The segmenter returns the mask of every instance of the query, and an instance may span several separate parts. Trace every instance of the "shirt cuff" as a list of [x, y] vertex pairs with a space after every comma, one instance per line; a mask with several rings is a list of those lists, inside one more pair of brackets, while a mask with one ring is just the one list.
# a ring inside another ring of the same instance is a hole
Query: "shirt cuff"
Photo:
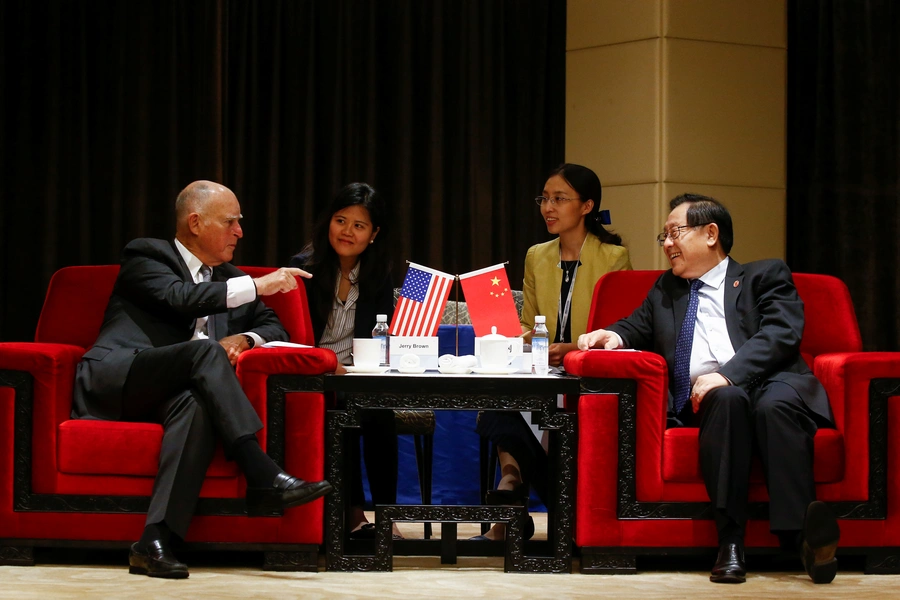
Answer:
[[625, 345], [623, 340], [620, 335], [617, 332], [613, 331], [610, 333], [613, 333], [618, 341], [618, 347], [616, 348], [625, 348]]
[[253, 301], [257, 297], [256, 287], [251, 276], [247, 275], [226, 280], [227, 288], [226, 304], [229, 309], [238, 307]]
[[254, 339], [255, 343], [254, 348], [260, 347], [267, 342], [256, 333], [251, 331], [247, 331], [242, 335], [248, 335]]

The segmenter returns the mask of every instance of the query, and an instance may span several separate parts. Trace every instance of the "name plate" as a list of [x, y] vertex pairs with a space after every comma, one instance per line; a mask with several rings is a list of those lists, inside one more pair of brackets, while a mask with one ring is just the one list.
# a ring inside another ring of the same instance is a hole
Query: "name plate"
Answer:
[[401, 357], [406, 354], [413, 354], [419, 356], [420, 362], [420, 367], [434, 370], [438, 368], [438, 336], [429, 337], [421, 336], [416, 337], [410, 336], [390, 336], [390, 367], [395, 370], [400, 366]]

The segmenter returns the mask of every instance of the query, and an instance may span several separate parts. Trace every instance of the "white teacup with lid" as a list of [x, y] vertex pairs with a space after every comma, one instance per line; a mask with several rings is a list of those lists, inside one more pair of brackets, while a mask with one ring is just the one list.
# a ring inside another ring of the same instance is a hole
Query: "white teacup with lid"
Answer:
[[512, 361], [513, 357], [511, 352], [509, 339], [503, 335], [497, 334], [497, 330], [496, 326], [492, 326], [492, 333], [484, 336], [480, 338], [480, 353], [481, 367], [484, 369], [494, 369], [501, 370], [507, 368]]

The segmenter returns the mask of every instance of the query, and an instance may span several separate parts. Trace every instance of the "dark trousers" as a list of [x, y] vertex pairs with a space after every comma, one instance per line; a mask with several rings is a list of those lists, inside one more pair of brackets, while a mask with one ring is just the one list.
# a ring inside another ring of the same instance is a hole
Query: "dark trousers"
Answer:
[[[350, 501], [351, 506], [362, 506], [366, 503], [362, 482], [361, 459], [365, 460], [366, 471], [373, 504], [396, 504], [398, 476], [398, 444], [393, 410], [383, 409], [366, 409], [361, 412], [361, 432], [354, 432], [347, 435], [349, 446], [348, 459], [352, 462], [345, 469], [345, 473], [352, 473], [352, 479], [349, 483]], [[360, 437], [362, 441], [362, 453], [360, 449]]]
[[155, 422], [163, 424], [164, 432], [157, 476], [155, 480], [146, 524], [164, 522], [177, 535], [184, 539], [195, 510], [203, 480], [214, 453], [217, 438], [221, 439], [227, 451], [239, 439], [256, 433], [263, 426], [255, 411], [241, 388], [225, 351], [217, 341], [196, 340], [168, 346], [143, 350], [136, 357], [130, 369], [123, 392], [122, 420]]
[[690, 404], [682, 414], [682, 421], [689, 424], [699, 422], [700, 463], [705, 484], [714, 509], [719, 538], [737, 532], [742, 534], [746, 525], [751, 457], [754, 452], [760, 457], [769, 494], [770, 529], [774, 532], [801, 531], [807, 505], [815, 499], [813, 468], [814, 438], [817, 428], [816, 418], [791, 386], [780, 382], [768, 382], [750, 394], [735, 386], [717, 388], [708, 393], [701, 404], [701, 410], [695, 415], [689, 414]]
[[510, 454], [518, 463], [523, 482], [532, 486], [545, 506], [551, 506], [551, 499], [548, 494], [549, 471], [549, 463], [547, 454], [522, 415], [517, 412], [493, 411], [484, 411], [479, 414], [475, 429], [479, 435]]

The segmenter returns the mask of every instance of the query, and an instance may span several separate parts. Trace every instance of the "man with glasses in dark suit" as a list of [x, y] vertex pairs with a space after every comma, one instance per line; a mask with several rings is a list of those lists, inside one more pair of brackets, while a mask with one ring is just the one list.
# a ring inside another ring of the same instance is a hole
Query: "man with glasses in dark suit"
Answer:
[[808, 575], [817, 583], [828, 583], [834, 579], [838, 565], [834, 557], [840, 535], [837, 521], [826, 504], [816, 501], [813, 474], [813, 439], [818, 427], [833, 427], [833, 416], [825, 390], [798, 353], [804, 324], [803, 304], [795, 289], [789, 269], [782, 260], [764, 260], [741, 265], [728, 256], [733, 242], [732, 220], [727, 210], [717, 199], [688, 193], [672, 199], [664, 231], [658, 237], [672, 269], [661, 275], [640, 307], [629, 316], [608, 327], [579, 336], [579, 349], [620, 347], [651, 350], [665, 357], [669, 371], [669, 426], [699, 426], [701, 472], [714, 510], [720, 549], [710, 580], [721, 583], [745, 582], [744, 537], [747, 514], [751, 455], [756, 450], [762, 462], [770, 499], [770, 528], [785, 549], [798, 550]]

